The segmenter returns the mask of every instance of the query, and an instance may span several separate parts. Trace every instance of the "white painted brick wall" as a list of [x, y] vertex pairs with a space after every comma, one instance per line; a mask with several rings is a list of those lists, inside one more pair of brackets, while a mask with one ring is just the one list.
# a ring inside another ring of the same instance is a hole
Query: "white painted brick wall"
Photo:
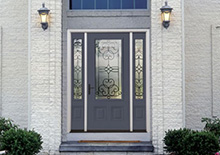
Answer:
[[0, 116], [2, 116], [2, 28], [0, 25]]
[[216, 28], [216, 25], [212, 25], [212, 69], [213, 67], [212, 72], [212, 88], [213, 92], [212, 90], [213, 97], [212, 95], [213, 100], [214, 101], [210, 102], [214, 104], [211, 104], [212, 112], [211, 112], [213, 116], [216, 116], [220, 118], [220, 28]]
[[[41, 6], [41, 2], [37, 0], [32, 0], [31, 7], [31, 128], [33, 128], [43, 136], [44, 146], [43, 152], [52, 153], [57, 152], [61, 141], [61, 63], [61, 13], [62, 5], [61, 0], [45, 0], [46, 5], [51, 11], [49, 29], [44, 32], [41, 28], [39, 16], [37, 11]], [[152, 22], [151, 24], [152, 32], [151, 40], [152, 44], [151, 50], [152, 56], [152, 126], [153, 141], [155, 148], [155, 154], [163, 153], [163, 144], [162, 140], [164, 136], [164, 132], [171, 128], [179, 128], [183, 126], [182, 95], [182, 29], [181, 0], [170, 0], [169, 3], [174, 9], [172, 15], [171, 26], [166, 30], [161, 25], [161, 20], [160, 7], [165, 4], [163, 0], [152, 0], [152, 12], [151, 10]], [[2, 9], [1, 18], [4, 23], [0, 23], [3, 27], [3, 48], [2, 55], [3, 59], [2, 74], [2, 93], [3, 97], [2, 100], [3, 116], [7, 116], [13, 119], [22, 126], [27, 126], [27, 64], [27, 28], [28, 30], [27, 17], [28, 9], [25, 9], [28, 2], [23, 0], [17, 1], [7, 0], [0, 3]], [[8, 12], [5, 10], [11, 10], [9, 17], [3, 16], [3, 12]]]
[[61, 15], [61, 11], [62, 5], [61, 0], [45, 0], [46, 7], [51, 10], [50, 15], [50, 19], [49, 28], [45, 31], [41, 28], [39, 15], [37, 10], [42, 7], [41, 1], [37, 0], [32, 0], [31, 3], [31, 68], [31, 128], [33, 128], [43, 136], [43, 152], [51, 153], [58, 152], [59, 146], [61, 142], [61, 77]]
[[155, 147], [155, 154], [163, 154], [163, 149], [164, 145], [162, 141], [166, 131], [169, 129], [179, 128], [183, 127], [183, 114], [182, 91], [182, 9], [181, 0], [169, 0], [169, 5], [174, 8], [172, 12], [171, 21], [170, 27], [167, 29], [163, 28], [161, 22], [161, 14], [160, 9], [164, 4], [164, 0], [151, 0], [151, 40], [152, 70], [152, 129], [153, 143]]
[[1, 33], [1, 50], [0, 58], [1, 63], [0, 68], [1, 73], [0, 82], [1, 83], [0, 87], [1, 91], [0, 97], [0, 112], [1, 116], [13, 119], [16, 123], [20, 125], [20, 127], [27, 127], [28, 110], [27, 103], [28, 95], [27, 97], [28, 75], [28, 69], [27, 65], [28, 59], [27, 60], [28, 48], [28, 33], [27, 35], [28, 21], [28, 0], [21, 0], [17, 1], [13, 0], [2, 0], [0, 3], [0, 19]]
[[[219, 114], [220, 108], [220, 98], [219, 76], [220, 72], [218, 66], [220, 65], [219, 60], [219, 39], [218, 35], [220, 35], [219, 31], [215, 27], [220, 24], [220, 20], [219, 16], [220, 10], [220, 1], [218, 0], [207, 1], [195, 0], [185, 0], [185, 40], [186, 62], [186, 126], [190, 128], [197, 129], [201, 129], [205, 126], [201, 122], [202, 117], [212, 117], [212, 110], [214, 111], [214, 115]], [[213, 30], [213, 35], [211, 35], [211, 30]], [[210, 27], [213, 26], [213, 28]]]

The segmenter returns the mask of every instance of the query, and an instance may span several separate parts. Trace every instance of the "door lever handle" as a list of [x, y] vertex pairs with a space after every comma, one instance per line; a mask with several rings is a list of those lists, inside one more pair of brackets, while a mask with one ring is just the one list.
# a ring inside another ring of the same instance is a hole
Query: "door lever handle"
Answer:
[[89, 96], [91, 93], [91, 89], [93, 89], [95, 88], [90, 86], [92, 85], [88, 84], [88, 92]]

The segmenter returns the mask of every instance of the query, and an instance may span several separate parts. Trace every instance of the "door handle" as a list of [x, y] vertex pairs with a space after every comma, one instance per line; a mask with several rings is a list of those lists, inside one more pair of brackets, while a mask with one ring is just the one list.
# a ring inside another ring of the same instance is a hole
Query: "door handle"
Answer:
[[89, 96], [91, 93], [91, 89], [93, 89], [95, 88], [90, 86], [92, 85], [88, 84], [88, 92]]

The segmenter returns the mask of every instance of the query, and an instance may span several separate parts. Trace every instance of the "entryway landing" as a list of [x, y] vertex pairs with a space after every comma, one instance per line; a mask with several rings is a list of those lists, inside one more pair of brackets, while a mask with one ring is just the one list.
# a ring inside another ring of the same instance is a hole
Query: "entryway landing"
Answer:
[[60, 146], [60, 152], [153, 152], [154, 150], [154, 146], [153, 148], [152, 142], [142, 141], [101, 141], [95, 141], [89, 140], [91, 141], [72, 141], [62, 142], [62, 144]]

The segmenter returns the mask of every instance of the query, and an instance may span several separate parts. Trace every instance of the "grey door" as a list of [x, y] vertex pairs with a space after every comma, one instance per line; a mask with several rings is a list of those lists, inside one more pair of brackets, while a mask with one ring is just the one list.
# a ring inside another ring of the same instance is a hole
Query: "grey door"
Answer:
[[87, 113], [88, 119], [88, 131], [110, 131], [108, 132], [117, 131], [117, 132], [124, 131], [129, 131], [130, 126], [129, 99], [130, 101], [129, 90], [130, 86], [129, 85], [129, 33], [88, 33], [88, 47], [87, 51], [88, 55], [87, 67], [88, 73], [88, 105]]

